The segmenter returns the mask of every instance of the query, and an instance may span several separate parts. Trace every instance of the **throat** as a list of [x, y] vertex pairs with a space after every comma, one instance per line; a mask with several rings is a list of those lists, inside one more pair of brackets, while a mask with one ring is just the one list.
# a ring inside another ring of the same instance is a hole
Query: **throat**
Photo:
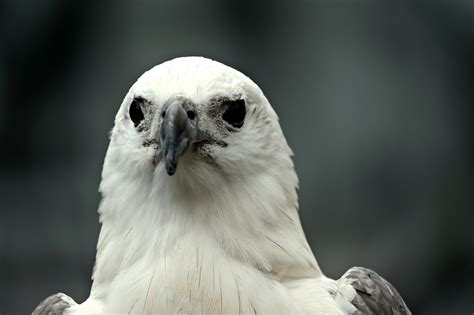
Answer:
[[[310, 275], [321, 274], [303, 233], [297, 212], [296, 194], [292, 182], [286, 186], [270, 176], [257, 176], [248, 181], [229, 181], [222, 178], [217, 178], [202, 187], [187, 179], [182, 182], [178, 172], [174, 177], [157, 178], [162, 181], [142, 179], [135, 181], [123, 181], [119, 187], [109, 186], [100, 207], [102, 226], [98, 247], [97, 269], [102, 264], [115, 268], [112, 275], [148, 257], [158, 260], [166, 256], [176, 255], [189, 258], [182, 251], [193, 253], [207, 252], [209, 257], [220, 257], [228, 259], [259, 272], [277, 279], [294, 278]], [[193, 180], [198, 177], [194, 173]]]
[[[173, 246], [169, 247], [160, 254], [150, 253], [142, 257], [121, 272], [114, 282], [114, 287], [109, 298], [110, 309], [105, 311], [113, 314], [115, 310], [132, 309], [132, 313], [138, 312], [145, 313], [177, 313], [181, 312], [188, 313], [202, 312], [207, 313], [278, 313], [283, 309], [287, 313], [297, 312], [286, 290], [280, 283], [268, 277], [250, 264], [234, 259], [221, 250], [219, 246], [205, 234], [188, 233], [180, 237]], [[269, 304], [265, 301], [278, 301]]]

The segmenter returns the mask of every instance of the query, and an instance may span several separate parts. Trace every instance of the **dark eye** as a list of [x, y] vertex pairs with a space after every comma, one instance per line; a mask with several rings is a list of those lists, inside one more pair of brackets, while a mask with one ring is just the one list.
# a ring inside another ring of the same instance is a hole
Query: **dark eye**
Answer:
[[224, 120], [232, 126], [236, 128], [241, 128], [244, 122], [246, 111], [245, 101], [242, 99], [238, 99], [240, 100], [233, 100], [224, 102], [229, 105], [227, 109], [224, 113], [222, 117], [223, 119]]
[[142, 100], [137, 98], [132, 101], [132, 102], [129, 109], [129, 113], [130, 117], [133, 122], [135, 127], [137, 127], [144, 118], [144, 115], [142, 111], [141, 106]]

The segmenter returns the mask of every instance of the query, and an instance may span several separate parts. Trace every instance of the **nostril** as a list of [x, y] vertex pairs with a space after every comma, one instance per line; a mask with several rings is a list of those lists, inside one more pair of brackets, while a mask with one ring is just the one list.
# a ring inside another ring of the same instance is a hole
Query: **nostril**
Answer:
[[187, 115], [189, 119], [194, 120], [196, 116], [196, 113], [194, 111], [190, 110], [188, 112], [187, 110]]
[[166, 114], [166, 110], [164, 110], [161, 115], [162, 118], [164, 118]]

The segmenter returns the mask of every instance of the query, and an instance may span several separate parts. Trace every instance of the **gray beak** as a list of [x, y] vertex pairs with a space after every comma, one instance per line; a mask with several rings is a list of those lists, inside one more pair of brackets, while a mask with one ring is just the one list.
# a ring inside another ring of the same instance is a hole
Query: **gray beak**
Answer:
[[162, 149], [166, 171], [170, 176], [175, 173], [178, 165], [178, 160], [194, 141], [196, 137], [196, 132], [195, 121], [195, 117], [190, 118], [183, 107], [182, 102], [178, 101], [175, 101], [168, 106], [165, 110], [160, 132], [161, 147]]

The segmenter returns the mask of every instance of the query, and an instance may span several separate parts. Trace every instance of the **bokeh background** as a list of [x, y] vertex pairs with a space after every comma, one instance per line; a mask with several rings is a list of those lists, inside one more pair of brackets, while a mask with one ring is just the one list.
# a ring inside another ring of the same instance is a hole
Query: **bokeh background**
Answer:
[[473, 200], [474, 1], [372, 1], [368, 0], [284, 1], [221, 0], [115, 1], [6, 0], [1, 3], [0, 124], [0, 313], [5, 314], [28, 314], [44, 297], [61, 290], [81, 302], [88, 296], [99, 226], [96, 210], [100, 199], [97, 189], [103, 160], [114, 115], [129, 87], [141, 73], [154, 65], [177, 56], [202, 55], [221, 61], [244, 72], [259, 84], [280, 116], [282, 126], [295, 155], [294, 159], [300, 179], [301, 217], [310, 243], [322, 268], [328, 276], [337, 278], [351, 266], [360, 265], [375, 269], [395, 284], [415, 314], [472, 314], [474, 310], [474, 218]]

